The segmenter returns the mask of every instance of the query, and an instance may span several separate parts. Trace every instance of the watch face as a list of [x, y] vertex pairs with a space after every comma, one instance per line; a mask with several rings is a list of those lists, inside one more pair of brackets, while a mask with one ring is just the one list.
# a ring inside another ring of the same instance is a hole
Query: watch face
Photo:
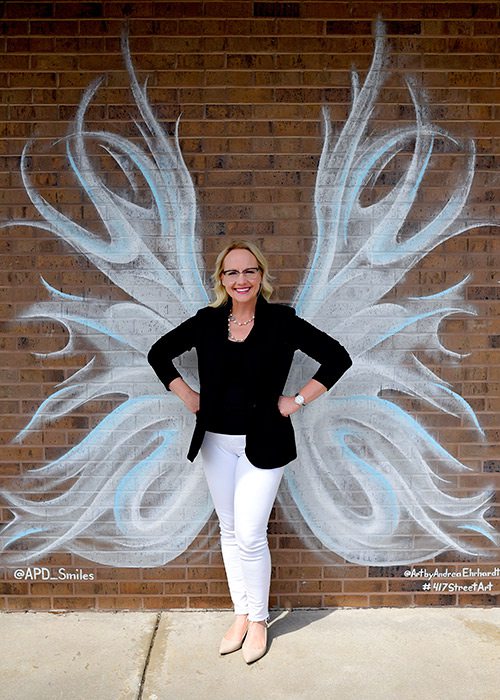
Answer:
[[303, 396], [299, 394], [296, 394], [295, 397], [295, 403], [302, 405], [304, 404], [305, 400]]

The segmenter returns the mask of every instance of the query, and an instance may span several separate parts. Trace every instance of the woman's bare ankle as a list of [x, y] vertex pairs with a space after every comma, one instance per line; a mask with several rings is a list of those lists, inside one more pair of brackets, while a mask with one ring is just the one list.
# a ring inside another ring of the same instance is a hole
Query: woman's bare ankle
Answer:
[[235, 615], [235, 616], [231, 625], [224, 636], [228, 640], [236, 639], [246, 633], [248, 625], [247, 620], [247, 615], [245, 614], [243, 615]]

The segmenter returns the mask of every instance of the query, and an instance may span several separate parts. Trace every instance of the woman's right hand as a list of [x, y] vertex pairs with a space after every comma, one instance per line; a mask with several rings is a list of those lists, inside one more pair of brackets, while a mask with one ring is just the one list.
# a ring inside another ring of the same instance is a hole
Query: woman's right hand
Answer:
[[189, 411], [196, 414], [199, 410], [200, 406], [200, 397], [199, 392], [194, 391], [181, 377], [176, 377], [169, 385], [169, 389], [177, 396], [181, 399]]
[[200, 405], [200, 396], [198, 392], [192, 390], [192, 393], [184, 399], [184, 403], [190, 412], [195, 414], [199, 411]]

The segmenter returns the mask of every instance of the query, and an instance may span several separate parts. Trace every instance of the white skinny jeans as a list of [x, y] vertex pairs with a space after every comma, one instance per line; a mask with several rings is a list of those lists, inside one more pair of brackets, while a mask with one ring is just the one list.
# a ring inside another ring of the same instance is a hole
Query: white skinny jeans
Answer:
[[244, 452], [246, 435], [228, 435], [206, 431], [201, 450], [205, 474], [220, 525], [222, 554], [235, 614], [248, 614], [249, 621], [261, 621], [267, 619], [269, 612], [268, 608], [271, 571], [271, 560], [267, 537], [267, 527], [270, 514], [285, 467], [269, 469], [257, 468], [249, 462]]

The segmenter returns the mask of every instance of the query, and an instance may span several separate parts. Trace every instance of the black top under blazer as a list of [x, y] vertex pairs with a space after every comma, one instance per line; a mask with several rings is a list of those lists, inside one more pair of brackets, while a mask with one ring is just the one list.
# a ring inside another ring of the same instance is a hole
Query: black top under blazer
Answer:
[[[343, 346], [330, 336], [296, 315], [295, 310], [290, 306], [268, 302], [259, 294], [256, 305], [254, 326], [250, 332], [255, 355], [257, 381], [253, 392], [248, 429], [246, 435], [246, 456], [253, 465], [260, 468], [278, 468], [288, 463], [297, 457], [294, 431], [290, 417], [283, 417], [278, 408], [278, 400], [283, 391], [296, 349], [300, 350], [321, 364], [313, 378], [330, 389], [352, 364], [351, 358]], [[222, 382], [225, 378], [222, 358], [224, 343], [233, 342], [228, 340], [228, 318], [230, 302], [217, 307], [204, 307], [193, 316], [162, 337], [153, 345], [148, 354], [148, 361], [167, 390], [171, 381], [180, 375], [171, 360], [192, 348], [197, 350], [200, 390], [200, 408], [196, 415], [196, 423], [187, 457], [191, 462], [197, 456], [205, 434], [204, 417], [213, 412]]]

